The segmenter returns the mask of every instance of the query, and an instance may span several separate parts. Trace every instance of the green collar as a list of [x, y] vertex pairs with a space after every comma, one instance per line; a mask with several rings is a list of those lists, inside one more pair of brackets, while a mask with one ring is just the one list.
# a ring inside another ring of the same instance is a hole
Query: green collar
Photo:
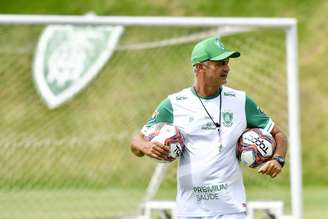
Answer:
[[[222, 86], [220, 86], [220, 87], [215, 94], [214, 94], [210, 96], [200, 96], [198, 93], [198, 96], [202, 99], [213, 99], [219, 96], [222, 90]], [[192, 93], [196, 96], [197, 96], [197, 94], [194, 87], [193, 86], [190, 88]]]

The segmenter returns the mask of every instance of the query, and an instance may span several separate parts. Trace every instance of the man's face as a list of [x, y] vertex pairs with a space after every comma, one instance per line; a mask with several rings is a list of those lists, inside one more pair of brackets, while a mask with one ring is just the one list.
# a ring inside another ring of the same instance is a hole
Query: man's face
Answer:
[[230, 70], [229, 65], [229, 58], [219, 61], [208, 61], [206, 65], [206, 63], [201, 64], [203, 65], [205, 79], [207, 83], [218, 85], [220, 86], [221, 85], [227, 83], [227, 77]]

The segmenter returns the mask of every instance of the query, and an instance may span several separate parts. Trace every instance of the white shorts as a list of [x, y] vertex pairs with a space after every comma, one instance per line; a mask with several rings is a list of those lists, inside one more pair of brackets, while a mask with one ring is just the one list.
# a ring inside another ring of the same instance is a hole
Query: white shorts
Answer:
[[241, 213], [228, 214], [224, 215], [213, 216], [197, 217], [175, 217], [175, 219], [246, 219], [246, 214], [245, 212], [241, 212]]

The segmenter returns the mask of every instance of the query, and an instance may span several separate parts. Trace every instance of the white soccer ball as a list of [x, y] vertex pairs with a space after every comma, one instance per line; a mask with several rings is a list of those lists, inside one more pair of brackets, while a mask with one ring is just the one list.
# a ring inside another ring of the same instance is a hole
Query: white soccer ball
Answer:
[[267, 132], [263, 129], [257, 128], [253, 128], [244, 132], [240, 137], [237, 144], [237, 157], [243, 164], [252, 168], [258, 167], [258, 166], [271, 159], [274, 153], [276, 147], [276, 143], [274, 139], [271, 134]]
[[158, 142], [164, 145], [168, 145], [170, 147], [170, 151], [167, 159], [174, 160], [182, 155], [183, 147], [184, 147], [183, 138], [180, 132], [176, 126], [168, 124], [163, 123], [159, 123], [154, 126], [151, 131], [149, 131], [146, 136], [145, 134], [145, 139], [150, 141], [153, 142]]

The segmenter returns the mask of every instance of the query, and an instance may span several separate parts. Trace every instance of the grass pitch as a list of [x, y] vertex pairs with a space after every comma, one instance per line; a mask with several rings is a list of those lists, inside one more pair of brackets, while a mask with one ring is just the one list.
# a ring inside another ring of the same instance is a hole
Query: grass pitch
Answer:
[[[22, 191], [0, 192], [0, 219], [70, 219], [107, 218], [126, 215], [136, 215], [140, 213], [139, 206], [143, 196], [143, 190], [130, 188], [126, 189], [118, 188], [112, 188], [104, 190], [33, 190]], [[328, 214], [327, 204], [328, 202], [328, 188], [324, 187], [304, 187], [304, 219], [321, 218], [327, 218]], [[284, 213], [289, 215], [291, 209], [289, 199], [289, 189], [284, 187], [266, 188], [261, 188], [249, 187], [247, 191], [248, 200], [268, 200], [268, 196], [273, 200], [284, 200]], [[175, 189], [160, 190], [156, 198], [157, 199], [174, 200], [175, 194]]]

